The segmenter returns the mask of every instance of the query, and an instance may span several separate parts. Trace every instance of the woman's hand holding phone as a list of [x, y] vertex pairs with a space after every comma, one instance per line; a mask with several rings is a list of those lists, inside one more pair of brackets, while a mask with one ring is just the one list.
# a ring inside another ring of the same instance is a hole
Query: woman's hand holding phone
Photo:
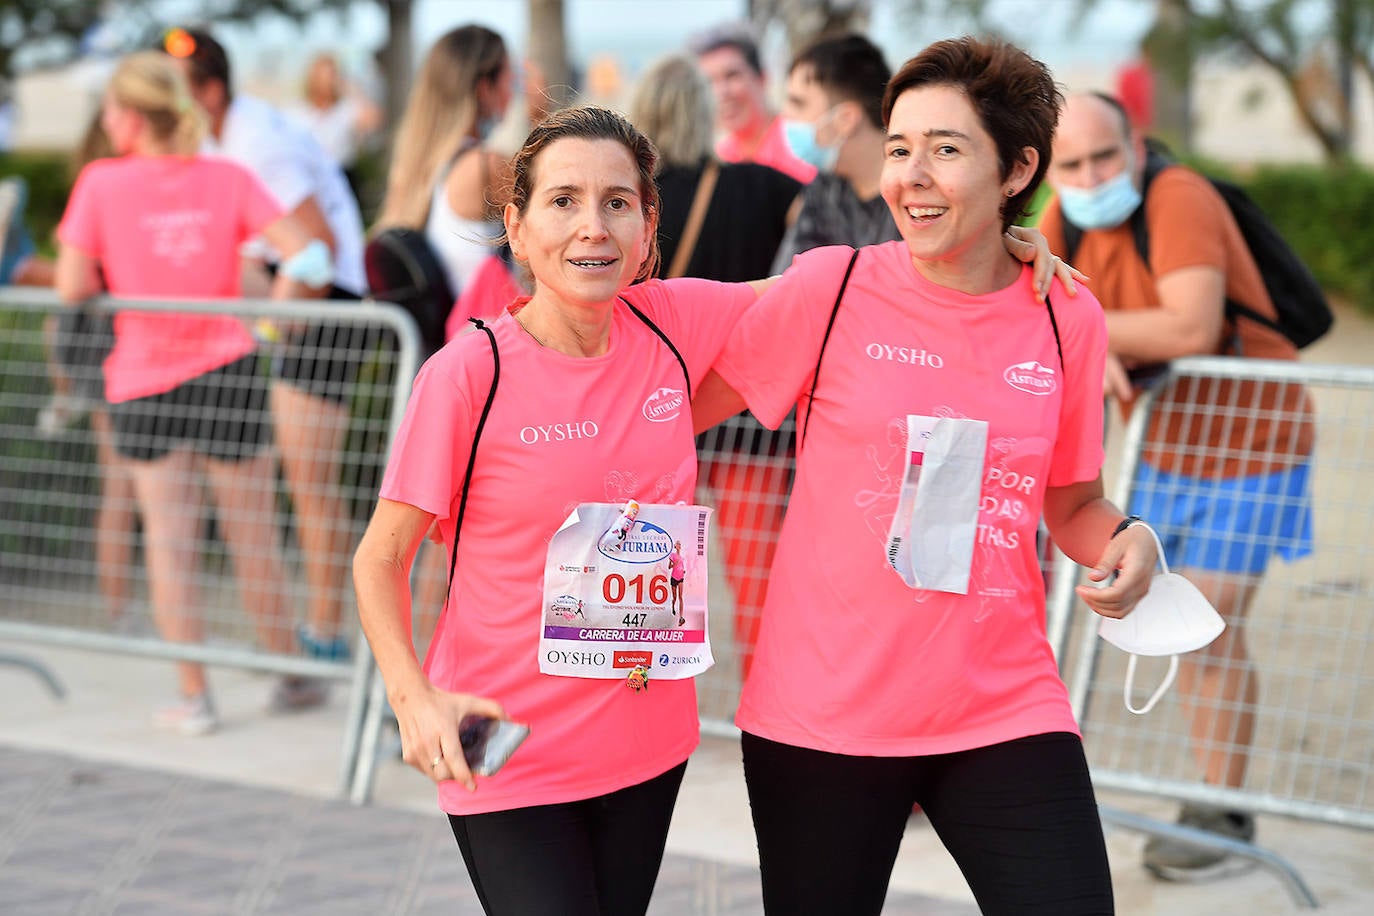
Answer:
[[437, 783], [451, 780], [462, 782], [470, 792], [476, 788], [473, 772], [466, 761], [460, 736], [460, 723], [470, 716], [492, 720], [504, 720], [504, 709], [494, 700], [469, 694], [447, 692], [428, 683], [414, 692], [389, 691], [389, 700], [398, 720], [404, 761]]

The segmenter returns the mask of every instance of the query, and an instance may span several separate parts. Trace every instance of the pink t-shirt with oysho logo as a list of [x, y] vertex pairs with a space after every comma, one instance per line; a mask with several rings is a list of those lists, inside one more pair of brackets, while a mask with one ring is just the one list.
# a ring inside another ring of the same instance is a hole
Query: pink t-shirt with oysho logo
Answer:
[[[133, 156], [93, 161], [81, 171], [56, 234], [60, 241], [99, 261], [108, 292], [114, 296], [151, 299], [232, 298], [240, 296], [240, 245], [282, 216], [282, 210], [255, 177], [233, 162], [197, 157]], [[256, 349], [252, 337], [238, 318], [211, 314], [122, 311], [115, 318], [115, 345], [104, 363], [107, 400], [114, 403], [164, 393], [197, 376], [230, 363]]]
[[[754, 664], [743, 691], [736, 723], [744, 730], [779, 742], [852, 755], [901, 756], [951, 753], [1048, 731], [1078, 731], [1046, 636], [1044, 591], [1034, 541], [1046, 488], [1095, 479], [1102, 463], [1102, 376], [1107, 334], [1100, 306], [1086, 290], [1071, 299], [1057, 283], [1050, 293], [1063, 344], [1067, 383], [1046, 306], [1034, 299], [1028, 267], [1010, 287], [987, 295], [971, 296], [935, 285], [917, 274], [903, 241], [862, 248], [826, 346], [806, 437], [799, 444], [798, 470], [773, 567]], [[911, 589], [887, 561], [887, 539], [907, 461], [908, 414], [983, 419], [989, 426], [968, 595]], [[766, 425], [777, 425], [795, 403], [801, 429], [821, 342], [852, 248], [830, 247], [805, 252], [742, 320], [716, 367]]]
[[[425, 668], [440, 688], [492, 697], [516, 720], [530, 723], [530, 736], [502, 770], [470, 793], [454, 782], [439, 786], [440, 806], [448, 813], [469, 814], [589, 798], [643, 782], [683, 762], [699, 742], [694, 681], [651, 680], [648, 690], [634, 692], [623, 681], [542, 675], [538, 655], [542, 587], [548, 541], [575, 506], [584, 502], [692, 503], [696, 479], [696, 455], [683, 369], [666, 344], [622, 304], [615, 305], [607, 354], [578, 359], [541, 346], [506, 313], [492, 323], [500, 358], [500, 378], [492, 409], [479, 442], [459, 546], [451, 601], [438, 625]], [[461, 335], [435, 354], [420, 371], [390, 458], [380, 495], [437, 515], [448, 551], [475, 426], [492, 385], [493, 362], [489, 339], [481, 332]], [[748, 285], [682, 279], [634, 285], [624, 294], [666, 334], [686, 361], [694, 390], [714, 363], [734, 323], [755, 298]]]

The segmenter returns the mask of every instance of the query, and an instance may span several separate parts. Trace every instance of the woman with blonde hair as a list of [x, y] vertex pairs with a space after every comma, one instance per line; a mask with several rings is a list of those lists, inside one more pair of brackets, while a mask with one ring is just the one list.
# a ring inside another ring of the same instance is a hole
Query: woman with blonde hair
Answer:
[[[223, 314], [125, 311], [116, 314], [114, 345], [103, 366], [116, 452], [132, 474], [143, 525], [149, 589], [155, 620], [165, 640], [199, 642], [204, 625], [196, 608], [194, 571], [203, 518], [202, 478], [216, 503], [216, 522], [232, 557], [241, 597], [255, 618], [260, 647], [284, 655], [295, 648], [285, 615], [279, 529], [275, 517], [276, 492], [265, 375], [259, 371], [255, 342], [240, 320]], [[292, 298], [332, 280], [329, 250], [289, 217], [251, 174], [230, 161], [196, 155], [206, 126], [183, 77], [169, 58], [156, 51], [128, 55], [115, 70], [103, 101], [102, 125], [118, 158], [93, 161], [80, 172], [59, 229], [55, 288], [69, 304], [99, 293], [139, 298], [232, 298], [240, 296], [240, 244], [261, 233], [285, 258], [272, 288], [275, 298]], [[192, 735], [212, 731], [218, 722], [200, 663], [179, 663], [180, 702], [159, 714], [158, 723]]]
[[[496, 201], [511, 179], [508, 158], [485, 147], [484, 142], [504, 116], [513, 96], [515, 78], [505, 44], [498, 33], [478, 25], [467, 25], [448, 31], [434, 43], [420, 68], [396, 133], [385, 196], [374, 231], [395, 227], [422, 230], [446, 272], [451, 292], [457, 297], [485, 257], [492, 254], [503, 229]], [[532, 93], [531, 118], [537, 120], [544, 114], [541, 93]]]
[[356, 166], [361, 148], [383, 126], [384, 118], [381, 108], [359, 88], [347, 79], [336, 56], [328, 51], [315, 54], [307, 67], [301, 100], [286, 111], [287, 115], [307, 129], [325, 151], [341, 168], [355, 197], [359, 197], [360, 181]]

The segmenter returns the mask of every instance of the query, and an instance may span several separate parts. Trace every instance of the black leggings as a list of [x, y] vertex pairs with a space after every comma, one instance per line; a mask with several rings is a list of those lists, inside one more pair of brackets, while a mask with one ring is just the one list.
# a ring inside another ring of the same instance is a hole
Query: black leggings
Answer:
[[449, 818], [469, 874], [487, 916], [521, 916], [546, 913], [564, 916], [641, 916], [647, 910], [660, 867], [672, 812], [686, 766], [685, 762], [653, 779], [609, 794], [585, 800]]
[[1112, 914], [1114, 906], [1106, 848], [1081, 740], [1070, 733], [1045, 734], [953, 754], [892, 758], [847, 756], [786, 745], [745, 733], [742, 737], [744, 767], [760, 854], [765, 911], [771, 914], [880, 914], [908, 816], [918, 803], [965, 876], [983, 914], [1002, 914]]

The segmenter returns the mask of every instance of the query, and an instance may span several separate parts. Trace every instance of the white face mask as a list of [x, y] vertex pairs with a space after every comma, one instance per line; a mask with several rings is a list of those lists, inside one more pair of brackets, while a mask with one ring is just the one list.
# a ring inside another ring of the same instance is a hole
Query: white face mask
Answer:
[[[1164, 571], [1153, 578], [1149, 591], [1125, 618], [1103, 618], [1099, 625], [1099, 636], [1130, 654], [1123, 694], [1125, 705], [1130, 712], [1141, 715], [1149, 712], [1170, 687], [1177, 673], [1179, 654], [1200, 649], [1211, 643], [1225, 629], [1225, 622], [1203, 594], [1190, 582], [1179, 574], [1169, 572], [1158, 536], [1153, 529], [1149, 529], [1157, 544], [1159, 559]], [[1164, 680], [1142, 708], [1133, 708], [1131, 699], [1134, 674], [1138, 656], [1166, 656], [1170, 656], [1169, 670]]]

